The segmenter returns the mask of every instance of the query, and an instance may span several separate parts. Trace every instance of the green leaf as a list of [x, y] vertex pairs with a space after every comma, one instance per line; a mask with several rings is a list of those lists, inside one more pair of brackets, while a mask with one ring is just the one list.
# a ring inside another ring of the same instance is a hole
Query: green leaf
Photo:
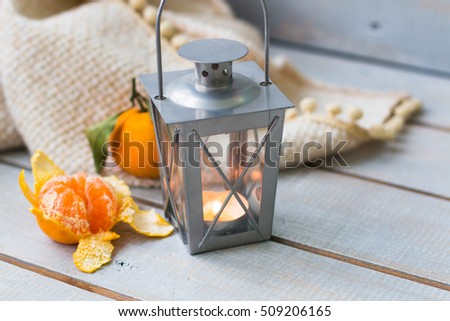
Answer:
[[89, 141], [90, 146], [92, 150], [94, 161], [97, 173], [101, 172], [103, 162], [106, 158], [108, 151], [108, 144], [106, 144], [112, 131], [113, 131], [120, 113], [119, 113], [101, 122], [90, 127], [86, 130], [86, 134]]

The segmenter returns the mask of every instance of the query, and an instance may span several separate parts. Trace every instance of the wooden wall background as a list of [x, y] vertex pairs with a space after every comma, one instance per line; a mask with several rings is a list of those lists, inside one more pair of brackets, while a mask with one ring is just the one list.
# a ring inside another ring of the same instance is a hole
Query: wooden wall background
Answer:
[[[433, 71], [450, 74], [450, 0], [267, 0], [272, 20], [272, 27], [271, 34], [273, 38], [306, 46], [374, 59], [402, 64]], [[258, 25], [262, 25], [259, 0], [228, 0], [235, 9], [240, 17]]]

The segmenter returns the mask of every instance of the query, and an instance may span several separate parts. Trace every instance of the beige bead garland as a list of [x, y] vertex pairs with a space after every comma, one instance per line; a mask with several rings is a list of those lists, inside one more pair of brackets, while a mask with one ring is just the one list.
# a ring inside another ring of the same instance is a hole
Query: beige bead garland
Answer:
[[328, 116], [334, 118], [342, 112], [342, 109], [340, 105], [333, 103], [331, 103], [326, 106], [326, 110], [328, 114]]
[[169, 40], [177, 33], [177, 31], [174, 25], [169, 21], [165, 20], [161, 22], [160, 30], [162, 37], [163, 37]]
[[357, 120], [361, 119], [363, 116], [363, 112], [360, 108], [356, 107], [350, 107], [348, 110], [348, 115], [352, 124], [356, 124]]
[[147, 3], [146, 4], [146, 0], [128, 0], [129, 3], [132, 8], [137, 11], [142, 11], [145, 7]]
[[178, 34], [174, 36], [173, 36], [171, 40], [171, 44], [177, 49], [178, 49], [184, 45], [192, 40], [190, 37], [184, 34]]
[[155, 26], [157, 15], [157, 8], [153, 6], [147, 5], [149, 6], [146, 6], [142, 13], [144, 21], [146, 21], [149, 25], [154, 26]]
[[416, 100], [412, 100], [407, 103], [404, 103], [400, 106], [395, 109], [394, 114], [398, 116], [401, 116], [405, 118], [409, 117], [410, 115], [419, 110], [420, 110], [421, 105], [420, 101]]
[[[154, 28], [156, 23], [158, 10], [155, 6], [147, 4], [146, 0], [124, 0], [136, 11], [142, 15], [142, 19], [150, 26]], [[179, 34], [177, 33], [179, 32], [175, 26], [172, 22], [166, 20], [162, 20], [160, 26], [161, 36], [170, 41], [173, 37], [172, 45], [176, 48], [180, 47], [186, 43], [191, 40], [187, 35]]]
[[316, 111], [317, 105], [315, 99], [308, 97], [305, 98], [301, 100], [299, 105], [300, 107], [300, 111], [303, 113], [312, 113]]

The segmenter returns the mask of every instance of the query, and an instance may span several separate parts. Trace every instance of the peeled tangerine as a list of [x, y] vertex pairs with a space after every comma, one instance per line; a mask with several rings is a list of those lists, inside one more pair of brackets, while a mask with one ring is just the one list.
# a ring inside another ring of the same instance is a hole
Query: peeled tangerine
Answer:
[[82, 173], [67, 175], [58, 167], [41, 151], [37, 151], [31, 159], [32, 171], [34, 179], [34, 193], [30, 188], [25, 180], [24, 171], [19, 174], [19, 184], [25, 196], [33, 206], [30, 210], [35, 216], [40, 227], [45, 234], [55, 241], [66, 244], [78, 244], [77, 250], [73, 255], [74, 262], [77, 268], [84, 272], [92, 273], [111, 260], [111, 255], [114, 248], [110, 242], [120, 237], [115, 233], [110, 231], [115, 224], [121, 221], [127, 223], [139, 233], [152, 237], [165, 237], [172, 233], [173, 227], [153, 210], [149, 211], [140, 210], [132, 198], [129, 187], [122, 181], [113, 176], [103, 178]]

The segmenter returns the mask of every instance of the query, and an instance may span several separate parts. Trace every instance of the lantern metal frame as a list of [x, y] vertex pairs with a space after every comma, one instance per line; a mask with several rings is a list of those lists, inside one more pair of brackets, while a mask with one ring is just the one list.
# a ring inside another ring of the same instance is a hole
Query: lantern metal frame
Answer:
[[[188, 247], [190, 253], [194, 254], [216, 249], [267, 240], [271, 235], [278, 169], [279, 149], [282, 137], [285, 109], [294, 106], [276, 86], [271, 83], [269, 77], [269, 23], [265, 1], [261, 0], [264, 14], [265, 38], [265, 68], [264, 73], [255, 62], [244, 62], [233, 65], [233, 80], [227, 88], [220, 90], [194, 91], [192, 83], [192, 69], [162, 73], [160, 25], [161, 17], [166, 0], [162, 0], [158, 10], [156, 26], [157, 58], [158, 74], [141, 75], [140, 79], [151, 99], [151, 115], [154, 122], [161, 167], [164, 199], [164, 210], [169, 219], [178, 227], [183, 241]], [[241, 169], [240, 175], [231, 181], [223, 171], [217, 161], [211, 153], [202, 137], [251, 130], [256, 131], [259, 127], [268, 129], [259, 141], [246, 166]], [[200, 160], [203, 155], [228, 189], [228, 195], [210, 226], [205, 229], [203, 212], [201, 168], [192, 162], [192, 158]], [[264, 169], [262, 177], [258, 218], [243, 203], [237, 191], [243, 179], [264, 148]], [[233, 196], [238, 201], [244, 211], [251, 229], [236, 234], [213, 236], [213, 230], [228, 202]], [[183, 165], [183, 184], [180, 188], [185, 194], [185, 217], [179, 214], [171, 186], [174, 169], [180, 161]], [[160, 122], [171, 129], [171, 146], [165, 146], [169, 153], [169, 158], [165, 160], [161, 134], [163, 129]], [[218, 40], [218, 45], [229, 45], [232, 52], [227, 55], [235, 58], [243, 55], [242, 47], [229, 41]], [[185, 47], [183, 56], [190, 56], [188, 51], [203, 46], [203, 42]], [[205, 66], [215, 60], [203, 62]], [[163, 93], [167, 87], [167, 98]]]

